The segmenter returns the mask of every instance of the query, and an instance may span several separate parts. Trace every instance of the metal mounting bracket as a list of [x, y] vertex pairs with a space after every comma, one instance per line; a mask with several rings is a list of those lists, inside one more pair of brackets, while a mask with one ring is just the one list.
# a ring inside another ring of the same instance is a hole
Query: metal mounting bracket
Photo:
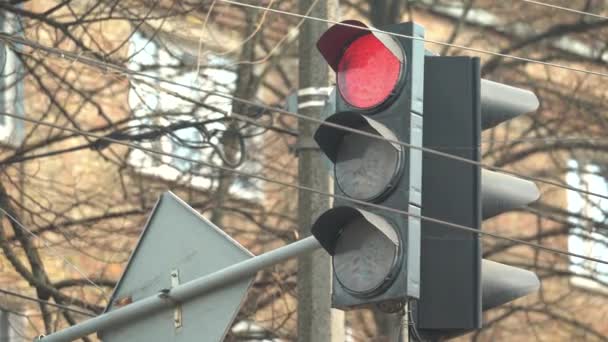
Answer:
[[[174, 325], [175, 329], [178, 329], [182, 327], [182, 309], [181, 304], [177, 303], [174, 310]], [[179, 273], [178, 269], [174, 269], [171, 273], [171, 288], [175, 288], [176, 287], [180, 284], [179, 277]]]

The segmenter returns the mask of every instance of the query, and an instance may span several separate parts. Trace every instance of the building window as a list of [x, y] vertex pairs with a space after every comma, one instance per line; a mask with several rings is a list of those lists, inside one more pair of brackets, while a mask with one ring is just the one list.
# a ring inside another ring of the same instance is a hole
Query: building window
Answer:
[[[568, 212], [579, 214], [581, 217], [574, 216], [569, 219], [574, 226], [568, 240], [568, 251], [590, 257], [604, 260], [608, 258], [608, 230], [596, 227], [595, 222], [606, 223], [608, 208], [608, 200], [595, 196], [573, 191], [567, 191], [567, 198]], [[567, 164], [570, 170], [567, 174], [566, 179], [569, 185], [606, 196], [608, 192], [608, 183], [606, 177], [601, 173], [602, 169], [596, 165], [571, 161]], [[571, 257], [570, 271], [579, 275], [571, 278], [573, 284], [600, 290], [608, 290], [604, 284], [608, 284], [608, 265], [602, 264], [587, 260]], [[590, 219], [585, 221], [582, 217]]]
[[[23, 115], [23, 74], [21, 65], [16, 53], [6, 44], [0, 41], [0, 112], [16, 115]], [[23, 122], [19, 120], [0, 114], [0, 144], [12, 146], [16, 146], [20, 144], [23, 138]], [[10, 13], [0, 13], [0, 31], [12, 34], [21, 34], [20, 24], [16, 17]]]
[[[222, 159], [217, 155], [223, 151], [216, 149], [220, 144], [221, 134], [227, 130], [223, 120], [231, 111], [231, 100], [196, 89], [230, 93], [234, 90], [237, 76], [235, 71], [229, 68], [230, 59], [219, 56], [208, 56], [205, 67], [197, 74], [195, 68], [182, 66], [180, 52], [166, 47], [156, 40], [151, 39], [141, 32], [137, 32], [131, 37], [129, 68], [141, 72], [180, 84], [192, 86], [192, 89], [146, 78], [143, 82], [132, 82], [128, 98], [130, 107], [137, 120], [132, 120], [130, 133], [145, 133], [161, 127], [175, 127], [194, 122], [205, 122], [204, 127], [187, 127], [171, 131], [159, 137], [139, 143], [145, 147], [216, 165], [222, 165]], [[140, 172], [174, 181], [188, 181], [193, 187], [210, 188], [213, 177], [219, 174], [218, 170], [182, 159], [150, 153], [134, 149], [129, 155], [129, 163]], [[237, 176], [230, 192], [244, 199], [259, 199], [263, 194], [258, 180]], [[243, 172], [256, 173], [261, 170], [261, 162], [247, 157], [246, 161], [237, 169]], [[261, 143], [260, 136], [245, 141], [246, 151]], [[220, 111], [208, 108], [210, 105]]]

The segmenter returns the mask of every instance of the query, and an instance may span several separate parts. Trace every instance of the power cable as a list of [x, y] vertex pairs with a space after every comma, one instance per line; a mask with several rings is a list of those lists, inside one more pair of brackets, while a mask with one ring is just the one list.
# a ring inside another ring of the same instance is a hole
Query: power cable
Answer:
[[564, 11], [581, 15], [594, 17], [596, 18], [608, 20], [608, 17], [606, 16], [601, 15], [593, 13], [560, 6], [546, 3], [540, 1], [530, 0], [520, 0], [520, 1], [537, 5], [547, 7]]
[[[228, 94], [191, 87], [192, 90], [197, 90], [236, 101], [242, 103], [263, 108], [267, 110], [298, 118], [298, 119], [311, 121], [320, 125], [326, 126], [384, 141], [402, 146], [408, 148], [450, 159], [477, 166], [493, 171], [518, 177], [531, 181], [535, 181], [601, 198], [608, 200], [608, 196], [572, 186], [567, 184], [543, 178], [535, 177], [522, 174], [502, 168], [435, 150], [427, 147], [417, 146], [398, 140], [386, 138], [379, 135], [353, 128], [315, 118], [281, 109], [263, 105], [246, 99], [238, 98]], [[252, 123], [256, 121], [240, 114], [233, 113], [232, 116], [239, 120]], [[165, 80], [163, 81], [174, 85], [174, 82]], [[182, 86], [190, 88], [190, 86], [182, 85]], [[164, 88], [157, 86], [160, 90]], [[169, 92], [168, 90], [163, 90]]]
[[267, 182], [277, 184], [295, 189], [313, 192], [321, 195], [343, 200], [358, 204], [415, 218], [435, 223], [484, 236], [488, 236], [496, 238], [558, 254], [565, 255], [608, 265], [608, 261], [566, 251], [514, 238], [503, 236], [499, 234], [484, 231], [464, 225], [458, 224], [405, 211], [359, 200], [305, 186], [290, 183], [253, 174], [206, 162], [185, 157], [171, 153], [157, 150], [99, 135], [42, 121], [2, 112], [0, 115], [6, 115], [13, 118], [57, 129], [114, 143], [147, 152], [170, 157], [193, 163], [202, 165], [232, 173], [245, 177], [258, 179]]
[[[256, 102], [236, 97], [229, 94], [200, 88], [165, 79], [161, 77], [151, 75], [136, 71], [114, 64], [55, 48], [48, 47], [38, 43], [22, 38], [0, 33], [0, 39], [5, 39], [18, 44], [22, 44], [49, 52], [59, 56], [65, 59], [72, 58], [72, 61], [81, 63], [103, 69], [120, 73], [127, 77], [132, 76], [138, 76], [177, 86], [196, 91], [214, 95], [252, 106], [310, 121], [323, 125], [349, 132], [362, 135], [400, 145], [409, 148], [474, 165], [490, 170], [519, 177], [527, 180], [534, 181], [601, 198], [608, 199], [608, 196], [571, 186], [564, 183], [537, 177], [529, 176], [502, 168], [456, 156], [425, 147], [411, 145], [411, 144], [392, 139], [388, 139], [375, 134], [310, 117], [278, 108], [261, 104]], [[233, 113], [232, 116], [242, 121], [249, 122], [255, 122], [245, 116]]]
[[571, 142], [608, 142], [608, 137], [590, 137], [568, 136], [558, 137], [540, 137], [536, 138], [532, 137], [528, 138], [521, 138], [500, 140], [496, 139], [481, 139], [481, 143], [503, 144], [507, 144], [521, 142], [541, 142], [548, 143]]
[[73, 268], [88, 282], [96, 288], [106, 297], [105, 291], [88, 277], [74, 264], [61, 255], [52, 247], [49, 244], [46, 240], [41, 237], [37, 235], [27, 228], [14, 217], [3, 208], [0, 207], [0, 211], [1, 211], [22, 230], [41, 242], [55, 254], [55, 256], [61, 259]]
[[[473, 48], [461, 46], [453, 44], [449, 44], [436, 41], [424, 40], [424, 41], [436, 44], [442, 45], [446, 45], [467, 50], [499, 56], [507, 58], [512, 58], [520, 60], [543, 64], [550, 66], [557, 67], [577, 72], [583, 72], [596, 75], [603, 76], [608, 76], [608, 74], [601, 73], [579, 69], [569, 67], [557, 64], [538, 61], [521, 57], [513, 56], [491, 52]], [[580, 11], [572, 9], [531, 0], [522, 0], [522, 1], [539, 5], [562, 10], [574, 13], [591, 16], [604, 19], [608, 19], [608, 17], [603, 16], [587, 12]], [[88, 313], [77, 310], [71, 309], [71, 308], [56, 304], [25, 296], [14, 293], [0, 289], [0, 292], [20, 297], [25, 299], [32, 300], [40, 302], [66, 310], [89, 316], [95, 316]], [[578, 255], [572, 253], [568, 253], [563, 251], [557, 251], [550, 248], [550, 251], [566, 254], [577, 257], [597, 262], [603, 263], [607, 263], [597, 259], [592, 258], [588, 258]], [[468, 227], [471, 231], [480, 233], [481, 234], [509, 240], [516, 242], [518, 241], [509, 238], [478, 231], [476, 229]], [[244, 4], [239, 4], [233, 1], [225, 0], [219, 0], [221, 1], [241, 6], [257, 8], [257, 6], [250, 5]], [[443, 221], [444, 222], [436, 222], [439, 223], [444, 224], [449, 226], [453, 226], [457, 228], [464, 228], [455, 226], [455, 224]], [[534, 141], [541, 140], [532, 138], [527, 140], [522, 139], [510, 140], [511, 141]], [[183, 158], [176, 155], [172, 155], [172, 157], [184, 159], [192, 162], [196, 162], [187, 158]], [[416, 217], [419, 216], [414, 214], [402, 212], [400, 213], [410, 216]], [[303, 17], [303, 19], [323, 20], [319, 18], [309, 17]], [[570, 138], [573, 140], [590, 140], [583, 138]], [[405, 146], [412, 148], [415, 148], [415, 146], [407, 146], [407, 143], [399, 142]], [[27, 232], [33, 235], [37, 238], [40, 238], [34, 234], [23, 227]], [[10, 218], [20, 226], [23, 226], [12, 217]], [[534, 246], [537, 248], [545, 249], [544, 246], [537, 245], [539, 246]], [[417, 218], [428, 220], [430, 219], [420, 216]], [[302, 189], [312, 191], [303, 187], [297, 187], [298, 189]], [[581, 192], [580, 189], [571, 189], [569, 190], [577, 191]], [[353, 133], [357, 133], [360, 134], [365, 132], [357, 132], [354, 129]], [[79, 134], [85, 135], [86, 132], [80, 131]], [[10, 216], [7, 212], [0, 208], [6, 215]], [[404, 38], [416, 39], [416, 37], [406, 37]], [[103, 137], [98, 137], [98, 139], [106, 140]], [[278, 183], [267, 179], [263, 179], [263, 180]], [[563, 142], [564, 138], [563, 138], [558, 139]], [[550, 139], [542, 139], [544, 142]], [[597, 194], [589, 193], [589, 194], [597, 196]], [[277, 12], [274, 10], [270, 9], [271, 12]], [[207, 165], [211, 167], [217, 167], [212, 165]], [[38, 122], [41, 124], [46, 124], [43, 122]], [[487, 167], [480, 164], [479, 165], [483, 167]], [[237, 170], [235, 170], [228, 170], [233, 172]], [[390, 208], [381, 208], [384, 209], [392, 209]], [[97, 287], [101, 290], [102, 289], [92, 283]], [[113, 143], [121, 143], [116, 141]], [[608, 198], [603, 196], [599, 196], [604, 198]], [[369, 204], [365, 202], [361, 204]], [[268, 7], [263, 9], [268, 10]], [[340, 24], [338, 23], [334, 22], [334, 24]], [[293, 13], [288, 15], [294, 15]], [[355, 26], [354, 28], [360, 28]], [[374, 31], [372, 28], [370, 31]], [[377, 31], [381, 32], [383, 31], [378, 30]], [[62, 126], [60, 129], [64, 129]], [[430, 152], [429, 150], [424, 152]], [[556, 186], [562, 186], [561, 184]], [[389, 34], [389, 32], [384, 32]], [[83, 276], [85, 275], [81, 273]], [[343, 127], [339, 128], [342, 129]], [[76, 268], [80, 272], [80, 271]]]
[[448, 43], [436, 40], [408, 35], [391, 32], [370, 27], [363, 27], [355, 25], [306, 15], [249, 4], [241, 3], [237, 1], [229, 0], [216, 0], [238, 6], [269, 11], [280, 14], [322, 22], [340, 26], [352, 28], [364, 31], [374, 32], [388, 35], [403, 38], [421, 41], [442, 46], [446, 46], [494, 56], [532, 63], [540, 64], [546, 66], [558, 68], [581, 73], [595, 75], [604, 77], [608, 77], [607, 73], [586, 70], [555, 63], [541, 61], [525, 57], [523, 57], [475, 48], [463, 45]]
[[0, 289], [0, 293], [1, 293], [30, 301], [36, 302], [44, 304], [68, 311], [91, 317], [95, 317], [97, 315], [83, 311], [66, 306], [47, 301], [32, 297], [21, 294], [4, 289]]
[[409, 299], [408, 302], [407, 308], [408, 322], [409, 328], [408, 330], [411, 336], [415, 338], [415, 342], [424, 342], [424, 341], [418, 331], [416, 323], [414, 320], [413, 307], [413, 303], [416, 302], [416, 306], [418, 301], [417, 299]]

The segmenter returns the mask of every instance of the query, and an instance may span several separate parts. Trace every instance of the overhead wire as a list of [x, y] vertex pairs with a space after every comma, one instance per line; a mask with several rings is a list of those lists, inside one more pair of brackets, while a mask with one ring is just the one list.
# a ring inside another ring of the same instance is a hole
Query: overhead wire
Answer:
[[560, 137], [536, 137], [508, 139], [501, 140], [499, 139], [481, 139], [481, 143], [503, 144], [507, 144], [519, 142], [542, 142], [546, 143], [569, 142], [608, 142], [608, 137], [591, 137], [569, 136], [562, 136]]
[[608, 20], [608, 16], [606, 16], [589, 12], [585, 11], [578, 10], [566, 7], [551, 4], [539, 1], [531, 0], [520, 0], [520, 1], [537, 5], [550, 8], [556, 9], [572, 13], [587, 16], [595, 17], [595, 18]]
[[294, 189], [307, 191], [365, 206], [403, 215], [473, 233], [481, 235], [509, 241], [515, 243], [543, 250], [549, 252], [573, 257], [608, 265], [608, 260], [604, 260], [566, 251], [556, 248], [545, 246], [515, 238], [513, 238], [463, 225], [421, 215], [398, 209], [359, 200], [345, 196], [328, 192], [310, 187], [278, 180], [237, 170], [227, 167], [178, 155], [170, 152], [160, 151], [149, 148], [136, 144], [115, 139], [105, 136], [92, 133], [47, 122], [4, 112], [0, 112], [0, 115], [5, 115], [12, 118], [73, 133], [114, 143], [146, 152], [174, 158], [196, 164], [202, 165], [232, 173], [245, 177], [258, 179], [267, 182], [277, 184]]
[[[264, 63], [274, 56], [276, 53], [286, 41], [292, 37], [295, 37], [297, 32], [303, 24], [305, 20], [303, 17], [298, 23], [284, 34], [280, 40], [262, 57], [256, 60], [250, 61], [239, 61], [228, 64], [231, 66], [245, 64], [259, 64]], [[309, 15], [317, 4], [319, 0], [314, 0], [310, 5], [305, 14]]]
[[[455, 228], [496, 238], [503, 239], [556, 253], [570, 256], [608, 265], [608, 261], [598, 259], [572, 253], [557, 249], [503, 236], [448, 222], [382, 206], [377, 206], [366, 202], [354, 200], [343, 196], [341, 199], [356, 202], [369, 206], [374, 206], [380, 209], [393, 211], [397, 213], [441, 224]], [[466, 50], [508, 58], [531, 62], [564, 69], [576, 72], [581, 72], [606, 77], [608, 74], [580, 69], [570, 67], [553, 63], [538, 61], [531, 59], [462, 46], [424, 39], [418, 39], [430, 43], [449, 46]], [[93, 317], [96, 315], [82, 311], [58, 304], [23, 295], [6, 290], [0, 289], [0, 292], [9, 295], [46, 304], [64, 310]], [[263, 177], [244, 173], [240, 175], [257, 178], [262, 180], [296, 188], [300, 190], [310, 191], [329, 196], [340, 198], [341, 196], [320, 191], [314, 189], [286, 183], [280, 182]], [[608, 17], [603, 16], [531, 0], [521, 0], [521, 1], [562, 10], [583, 15], [591, 16], [604, 19], [608, 19]], [[132, 146], [136, 144], [125, 143], [118, 141], [113, 141], [105, 137], [92, 134], [89, 136], [99, 139], [140, 149], [140, 146]], [[581, 192], [608, 199], [608, 197], [574, 188], [565, 187], [564, 184], [557, 184], [547, 183], [557, 186], [563, 187], [574, 191]], [[528, 139], [521, 139], [509, 140], [505, 142], [522, 141], [549, 141], [551, 138], [530, 138]], [[296, 114], [281, 110], [277, 108], [260, 106], [259, 104], [250, 104], [270, 110], [289, 115]], [[223, 2], [230, 3], [234, 5], [255, 8], [261, 8], [255, 5], [243, 4], [228, 0], [218, 0]], [[168, 153], [160, 153], [184, 160], [201, 164], [206, 163], [175, 155]], [[42, 239], [30, 231], [15, 219], [11, 217], [13, 221], [27, 232], [39, 239]], [[393, 34], [389, 32], [385, 32], [381, 30], [371, 29], [368, 30], [400, 36], [404, 36], [404, 38], [417, 39], [417, 37]], [[378, 138], [374, 135], [354, 129], [349, 131], [353, 133], [366, 135], [373, 138]], [[103, 290], [83, 274], [77, 267], [65, 260], [71, 265], [84, 277], [103, 292]], [[340, 23], [308, 16], [301, 18], [323, 21], [339, 25]], [[262, 8], [274, 12], [290, 15], [301, 16], [294, 13], [270, 9], [266, 8]], [[406, 147], [413, 148], [417, 147], [403, 142], [384, 139], [390, 142], [401, 144]], [[479, 163], [479, 166], [500, 172], [505, 171], [497, 168]], [[577, 140], [589, 140], [585, 138], [572, 137], [574, 138], [555, 138], [554, 140], [564, 141], [564, 139]], [[74, 130], [74, 133], [88, 135], [88, 133], [80, 130]], [[154, 153], [160, 152], [144, 148], [147, 152]], [[238, 170], [228, 169], [226, 171], [240, 173]], [[212, 164], [206, 165], [210, 167], [223, 168]], [[528, 178], [523, 175], [507, 172], [524, 178]], [[362, 28], [352, 25], [342, 25], [360, 29]], [[530, 177], [531, 180], [545, 182], [545, 181]], [[54, 127], [63, 130], [70, 130], [65, 127]], [[442, 152], [436, 151], [430, 151], [423, 148], [422, 151], [427, 152]], [[4, 209], [0, 208], [6, 215], [11, 216]], [[48, 124], [39, 120], [38, 123], [42, 125]], [[450, 158], [455, 157], [449, 154], [443, 156]], [[12, 117], [19, 119], [25, 119], [25, 118], [17, 116]], [[241, 100], [234, 97], [229, 97], [236, 101]], [[301, 119], [310, 119], [307, 117], [298, 117]], [[347, 127], [336, 127], [335, 128], [342, 129]], [[472, 162], [463, 158], [465, 162]], [[11, 116], [7, 113], [3, 113], [4, 115]], [[199, 92], [204, 90], [197, 89]], [[166, 79], [162, 82], [168, 82]], [[246, 117], [242, 116], [241, 119]], [[181, 86], [185, 85], [177, 84]]]
[[95, 317], [96, 315], [91, 313], [72, 308], [67, 306], [55, 303], [37, 298], [28, 296], [11, 291], [4, 289], [0, 289], [0, 293], [23, 299], [26, 300], [44, 304], [64, 310], [79, 314], [84, 315], [91, 317]]
[[[527, 180], [534, 181], [589, 195], [605, 199], [608, 199], [608, 195], [601, 194], [588, 190], [568, 185], [564, 183], [537, 177], [525, 175], [518, 172], [476, 161], [443, 152], [427, 147], [413, 145], [399, 140], [387, 138], [361, 130], [330, 122], [277, 108], [256, 104], [255, 102], [244, 99], [237, 98], [231, 95], [210, 91], [206, 91], [217, 96], [223, 97], [254, 106], [258, 106], [275, 112], [295, 117], [302, 120], [307, 120], [325, 126], [331, 127], [351, 133], [357, 134], [399, 145], [408, 148], [416, 150], [465, 163], [477, 166], [489, 170], [522, 178]], [[250, 121], [252, 120], [242, 115], [233, 113], [232, 115], [237, 119]]]
[[[194, 87], [194, 90], [205, 92], [246, 104], [259, 107], [298, 118], [334, 128], [396, 144], [409, 148], [451, 159], [469, 164], [472, 164], [490, 170], [515, 176], [532, 181], [536, 181], [573, 191], [601, 198], [608, 199], [608, 195], [596, 193], [589, 190], [554, 181], [522, 174], [518, 172], [497, 167], [439, 151], [426, 147], [417, 146], [398, 140], [386, 138], [372, 133], [330, 122], [291, 112], [281, 109], [263, 105], [249, 100], [238, 98], [228, 94], [205, 90]], [[239, 120], [253, 124], [256, 124], [256, 120], [236, 113], [231, 113], [233, 117]], [[154, 85], [157, 89], [171, 94], [173, 92], [164, 88], [159, 85]]]
[[[0, 32], [0, 39], [4, 39], [12, 43], [22, 44], [49, 52], [65, 59], [104, 69], [108, 72], [116, 72], [125, 76], [137, 76], [152, 79], [164, 83], [169, 84], [204, 93], [211, 94], [255, 107], [265, 109], [270, 111], [295, 117], [302, 120], [306, 120], [330, 127], [384, 141], [403, 146], [409, 148], [474, 165], [493, 171], [519, 177], [527, 180], [534, 181], [593, 196], [608, 200], [608, 196], [588, 190], [575, 187], [564, 183], [542, 178], [526, 175], [513, 171], [439, 151], [427, 147], [417, 146], [397, 140], [387, 138], [361, 130], [329, 122], [279, 108], [266, 105], [253, 101], [236, 97], [230, 94], [201, 88], [192, 85], [188, 85], [156, 76], [133, 70], [114, 64], [56, 48], [48, 47], [33, 41]], [[251, 120], [245, 116], [233, 113], [232, 116], [242, 121], [251, 122]]]
[[20, 229], [29, 234], [37, 240], [43, 243], [45, 247], [52, 251], [55, 256], [61, 259], [70, 266], [74, 269], [88, 282], [96, 288], [105, 296], [108, 296], [103, 289], [92, 280], [82, 271], [78, 267], [56, 251], [45, 239], [32, 232], [31, 230], [27, 228], [12, 215], [5, 210], [4, 208], [0, 207], [0, 211], [1, 211], [13, 222], [17, 225]]
[[391, 36], [420, 41], [442, 46], [448, 46], [454, 48], [510, 59], [552, 67], [576, 72], [604, 77], [608, 77], [608, 73], [601, 72], [582, 69], [561, 64], [537, 60], [530, 58], [476, 48], [459, 44], [449, 43], [437, 40], [392, 32], [370, 27], [365, 27], [327, 19], [276, 9], [238, 2], [233, 0], [216, 0], [218, 1], [231, 4], [237, 6], [269, 11], [280, 14], [322, 22], [339, 26], [352, 28], [360, 30], [384, 34]]
[[[152, 153], [163, 154], [176, 158], [221, 169], [239, 174], [243, 176], [256, 178], [290, 187], [316, 192], [320, 194], [331, 196], [372, 207], [391, 211], [421, 219], [484, 235], [507, 240], [552, 252], [567, 255], [600, 263], [608, 264], [606, 261], [535, 244], [520, 240], [482, 231], [476, 229], [407, 212], [345, 197], [310, 188], [269, 179], [264, 177], [245, 173], [236, 170], [191, 159], [165, 152], [156, 151], [134, 144], [128, 143], [82, 131], [56, 125], [57, 129], [71, 131], [78, 134], [91, 136], [103, 140], [128, 146]], [[364, 28], [354, 25], [346, 24], [319, 18], [301, 15], [285, 11], [278, 10], [226, 0], [218, 0], [240, 6], [261, 9], [273, 12], [350, 27], [418, 40], [441, 45], [446, 45], [467, 50], [546, 65], [573, 71], [597, 75], [606, 77], [608, 74], [573, 68], [553, 63], [549, 63], [521, 57], [504, 54], [473, 48], [410, 36], [397, 34], [372, 28]], [[336, 128], [402, 145], [406, 147], [416, 149], [480, 166], [488, 169], [513, 175], [527, 179], [545, 183], [587, 194], [608, 199], [606, 196], [544, 179], [522, 175], [511, 171], [505, 170], [423, 147], [413, 146], [404, 142], [396, 141], [355, 129], [325, 122], [316, 119], [318, 123], [328, 125]], [[291, 115], [304, 120], [311, 120], [311, 118], [277, 108], [266, 106], [219, 92], [209, 91], [127, 69], [114, 64], [89, 58], [79, 54], [73, 57], [74, 61], [82, 62], [86, 59], [95, 66], [105, 67], [107, 72], [108, 70], [119, 71], [124, 74], [152, 78], [168, 83], [200, 91], [214, 94], [280, 113]], [[71, 52], [49, 47], [24, 39], [20, 39], [0, 32], [0, 37], [15, 43], [19, 43], [60, 55], [63, 59], [67, 55], [74, 55]], [[3, 114], [27, 121], [36, 122], [42, 125], [51, 125], [45, 122], [29, 119], [7, 113]], [[247, 117], [236, 115], [242, 119]]]

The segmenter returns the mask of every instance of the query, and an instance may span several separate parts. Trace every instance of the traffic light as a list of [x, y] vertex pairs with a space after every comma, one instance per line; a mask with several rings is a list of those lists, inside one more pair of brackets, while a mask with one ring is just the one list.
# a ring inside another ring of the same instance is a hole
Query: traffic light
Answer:
[[[332, 257], [333, 271], [332, 307], [345, 309], [376, 304], [386, 312], [399, 311], [406, 299], [419, 296], [419, 264], [420, 224], [419, 219], [372, 207], [368, 203], [420, 214], [421, 197], [422, 155], [420, 150], [409, 149], [394, 141], [400, 141], [416, 146], [422, 146], [424, 48], [422, 40], [414, 40], [366, 30], [365, 25], [357, 21], [344, 21], [349, 26], [335, 25], [323, 34], [316, 45], [336, 75], [336, 110], [315, 133], [314, 138], [323, 152], [333, 164], [335, 199], [333, 208], [323, 213], [312, 226], [312, 233]], [[385, 31], [423, 38], [424, 30], [412, 22], [384, 27]], [[358, 130], [377, 136], [377, 138], [342, 129], [336, 125]]]
[[[461, 230], [435, 222], [423, 221], [421, 244], [421, 296], [414, 309], [414, 321], [419, 333], [432, 340], [457, 336], [482, 327], [482, 311], [496, 307], [535, 291], [539, 286], [539, 279], [531, 272], [483, 259], [479, 234]], [[473, 161], [480, 161], [480, 141], [481, 131], [522, 114], [536, 110], [539, 102], [533, 92], [481, 79], [478, 59], [467, 57], [445, 57], [427, 56], [425, 60], [424, 146], [436, 150]], [[481, 169], [476, 165], [425, 152], [423, 157], [422, 208], [423, 216], [478, 229], [482, 229], [482, 220], [530, 203], [538, 198], [539, 192], [534, 183], [505, 174]]]

